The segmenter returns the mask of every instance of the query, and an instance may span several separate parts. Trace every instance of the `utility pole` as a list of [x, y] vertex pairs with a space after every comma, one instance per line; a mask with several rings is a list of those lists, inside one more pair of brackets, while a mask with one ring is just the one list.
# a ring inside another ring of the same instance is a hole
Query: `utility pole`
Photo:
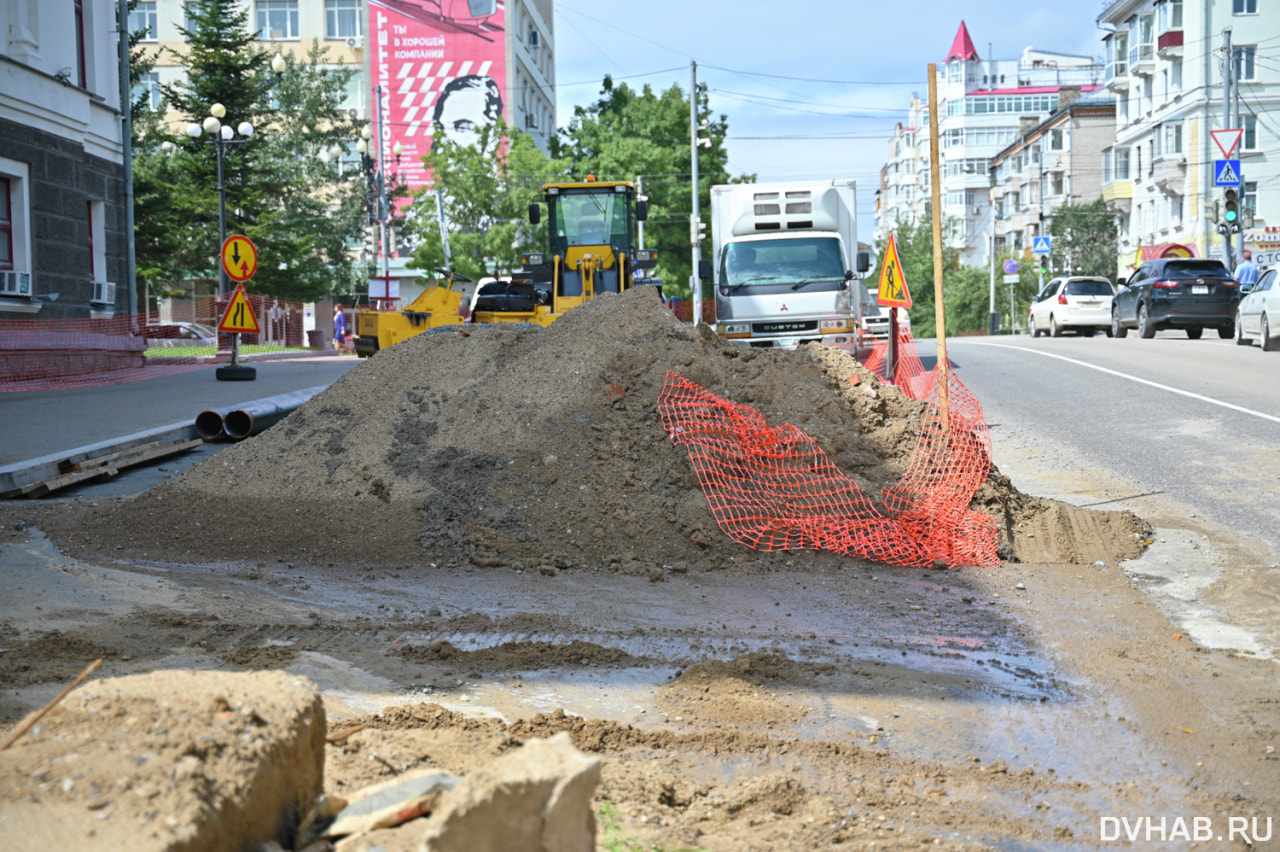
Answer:
[[989, 334], [994, 335], [998, 329], [999, 319], [996, 309], [996, 277], [995, 268], [996, 264], [994, 250], [994, 215], [989, 236], [990, 289], [989, 298]]
[[[1233, 84], [1234, 73], [1231, 40], [1232, 32], [1231, 28], [1225, 28], [1223, 32], [1224, 45], [1223, 50], [1223, 129], [1229, 129], [1235, 126], [1231, 124], [1231, 95]], [[1234, 269], [1235, 265], [1233, 255], [1232, 236], [1229, 229], [1223, 236], [1224, 254], [1224, 263], [1228, 269]]]
[[692, 272], [690, 279], [693, 312], [692, 323], [695, 327], [701, 323], [702, 303], [701, 282], [699, 278], [700, 250], [699, 232], [700, 212], [698, 163], [698, 133], [697, 100], [698, 92], [696, 70], [696, 61], [691, 61], [690, 122], [691, 144], [692, 201], [691, 214], [691, 246]]

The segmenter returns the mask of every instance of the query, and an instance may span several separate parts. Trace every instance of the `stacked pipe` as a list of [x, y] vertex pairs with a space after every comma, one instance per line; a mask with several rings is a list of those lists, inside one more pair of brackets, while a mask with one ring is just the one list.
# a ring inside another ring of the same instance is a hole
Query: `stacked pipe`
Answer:
[[286, 394], [201, 412], [195, 420], [195, 429], [198, 436], [207, 441], [224, 438], [239, 440], [266, 429], [301, 406], [326, 386], [318, 386]]

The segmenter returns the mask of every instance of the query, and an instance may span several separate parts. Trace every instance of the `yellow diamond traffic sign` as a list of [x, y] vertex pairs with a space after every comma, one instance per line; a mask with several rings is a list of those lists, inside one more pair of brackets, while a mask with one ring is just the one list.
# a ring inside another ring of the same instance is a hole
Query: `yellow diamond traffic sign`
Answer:
[[244, 333], [257, 334], [261, 332], [255, 313], [241, 284], [235, 290], [218, 327], [219, 331], [225, 333]]
[[880, 268], [880, 275], [877, 302], [880, 306], [911, 308], [912, 303], [896, 248], [895, 235], [891, 233]]

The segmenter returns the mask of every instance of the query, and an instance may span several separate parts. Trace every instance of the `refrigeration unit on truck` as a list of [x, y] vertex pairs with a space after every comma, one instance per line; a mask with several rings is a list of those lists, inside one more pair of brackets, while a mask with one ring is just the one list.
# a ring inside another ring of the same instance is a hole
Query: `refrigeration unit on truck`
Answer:
[[724, 185], [711, 187], [713, 257], [711, 273], [715, 285], [716, 329], [722, 337], [753, 347], [793, 349], [805, 342], [820, 342], [856, 354], [863, 301], [868, 297], [860, 276], [870, 268], [870, 254], [857, 250], [855, 181], [849, 179], [812, 182]]

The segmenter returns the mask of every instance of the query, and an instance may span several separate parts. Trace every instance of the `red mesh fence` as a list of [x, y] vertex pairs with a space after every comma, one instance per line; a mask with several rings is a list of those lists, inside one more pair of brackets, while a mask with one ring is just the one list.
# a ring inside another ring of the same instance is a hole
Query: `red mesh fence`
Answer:
[[[108, 318], [46, 319], [38, 318], [0, 318], [0, 391], [36, 390], [120, 383], [197, 369], [230, 360], [231, 335], [216, 331], [230, 295], [173, 304], [162, 314], [117, 314]], [[261, 333], [240, 335], [240, 360], [245, 361], [275, 360], [307, 354], [308, 336], [303, 330], [303, 304], [249, 294]]]
[[[753, 549], [764, 551], [808, 549], [827, 550], [902, 566], [998, 565], [996, 526], [992, 518], [967, 507], [989, 470], [990, 443], [980, 404], [948, 369], [948, 398], [945, 410], [939, 406], [937, 371], [916, 374], [914, 384], [924, 387], [922, 398], [929, 404], [917, 445], [901, 482], [883, 491], [877, 502], [837, 467], [807, 433], [789, 424], [771, 428], [757, 411], [718, 397], [682, 377], [670, 373], [659, 399], [660, 415], [673, 443], [684, 445], [718, 524], [729, 537]], [[909, 340], [898, 367], [901, 375], [907, 361], [921, 364]]]

